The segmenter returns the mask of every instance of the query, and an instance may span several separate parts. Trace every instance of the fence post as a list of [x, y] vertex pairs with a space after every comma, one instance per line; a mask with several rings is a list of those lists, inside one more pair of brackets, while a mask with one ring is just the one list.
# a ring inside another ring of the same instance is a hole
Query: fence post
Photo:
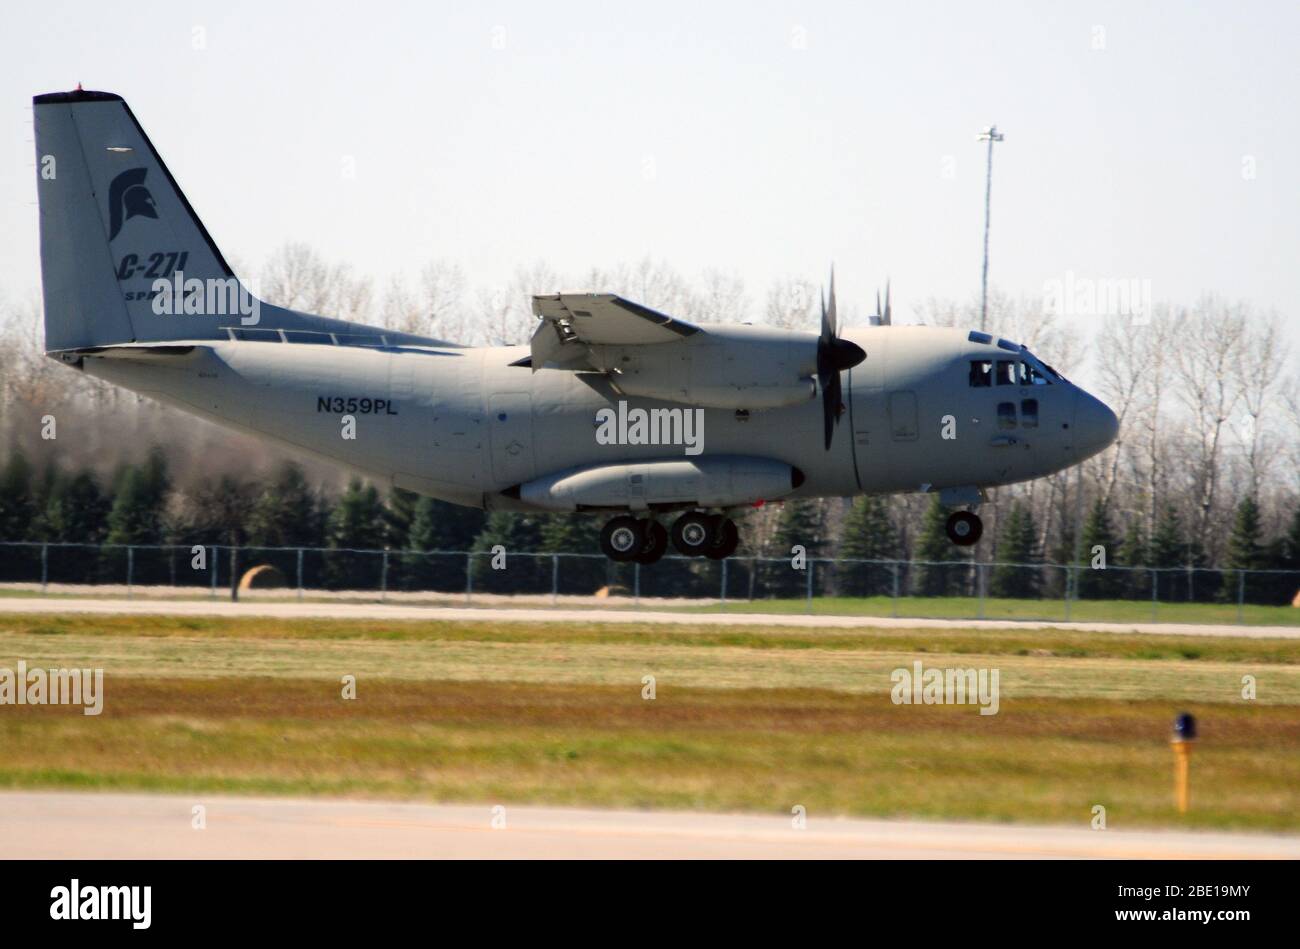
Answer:
[[48, 581], [48, 543], [42, 543], [41, 552], [41, 589], [42, 595], [46, 593]]
[[977, 561], [975, 564], [976, 572], [976, 581], [978, 600], [978, 619], [982, 620], [985, 619], [985, 575], [984, 564]]
[[720, 562], [721, 566], [720, 577], [720, 605], [722, 609], [726, 609], [726, 601], [728, 576], [727, 559], [723, 558]]
[[134, 547], [128, 545], [127, 552], [127, 595], [128, 599], [132, 598], [133, 592], [133, 573]]
[[900, 580], [899, 575], [899, 561], [892, 561], [892, 617], [898, 618], [898, 605]]
[[472, 552], [466, 552], [466, 564], [465, 568], [466, 576], [466, 580], [465, 601], [468, 606], [472, 601]]
[[386, 599], [387, 580], [389, 565], [389, 549], [385, 547], [382, 554], [381, 579], [381, 594], [380, 599], [383, 603]]
[[810, 559], [806, 563], [806, 613], [811, 614], [813, 610], [812, 598], [813, 588], [813, 574], [815, 561]]
[[238, 602], [238, 585], [239, 581], [238, 562], [238, 548], [233, 545], [230, 548], [230, 594], [232, 602]]
[[640, 606], [640, 579], [641, 573], [640, 569], [641, 565], [639, 561], [635, 561], [633, 565], [634, 575], [634, 604]]
[[1071, 588], [1074, 577], [1073, 565], [1067, 565], [1064, 567], [1065, 573], [1065, 595], [1064, 599], [1065, 607], [1065, 621], [1069, 622], [1071, 618]]
[[554, 553], [551, 555], [552, 563], [552, 584], [551, 599], [552, 605], [556, 605], [558, 601], [558, 569], [559, 565], [558, 554]]
[[218, 580], [219, 552], [219, 546], [213, 545], [210, 549], [211, 562], [210, 575], [210, 584], [211, 588], [210, 597], [215, 600]]
[[1243, 614], [1244, 600], [1244, 591], [1246, 571], [1241, 569], [1238, 573], [1239, 580], [1238, 585], [1237, 616], [1237, 624], [1241, 626], [1244, 622]]
[[297, 598], [300, 602], [303, 598], [303, 564], [304, 552], [302, 548], [298, 548], [296, 553], [297, 567]]
[[1151, 609], [1152, 613], [1151, 618], [1153, 623], [1157, 621], [1158, 587], [1159, 569], [1152, 568], [1150, 571], [1151, 577], [1151, 588], [1152, 592]]

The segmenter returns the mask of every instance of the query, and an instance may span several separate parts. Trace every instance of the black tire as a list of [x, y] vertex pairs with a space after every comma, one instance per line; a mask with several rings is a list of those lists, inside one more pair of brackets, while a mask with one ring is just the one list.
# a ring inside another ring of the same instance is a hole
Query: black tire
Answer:
[[714, 541], [704, 554], [710, 559], [721, 560], [734, 554], [739, 542], [739, 534], [738, 529], [733, 521], [719, 516], [715, 519], [714, 529], [711, 535]]
[[600, 537], [600, 546], [603, 553], [610, 559], [616, 562], [627, 562], [633, 560], [641, 551], [645, 545], [645, 535], [642, 522], [630, 516], [622, 515], [612, 519], [603, 526]]
[[966, 511], [958, 511], [950, 515], [946, 523], [946, 533], [951, 542], [958, 546], [971, 546], [977, 543], [982, 535], [982, 521], [975, 513]]
[[685, 557], [703, 556], [710, 544], [713, 528], [712, 518], [703, 512], [688, 512], [680, 517], [674, 522], [671, 532], [672, 543], [676, 550]]
[[667, 549], [669, 541], [668, 531], [663, 525], [653, 521], [642, 521], [645, 543], [634, 559], [641, 564], [653, 564], [662, 558]]

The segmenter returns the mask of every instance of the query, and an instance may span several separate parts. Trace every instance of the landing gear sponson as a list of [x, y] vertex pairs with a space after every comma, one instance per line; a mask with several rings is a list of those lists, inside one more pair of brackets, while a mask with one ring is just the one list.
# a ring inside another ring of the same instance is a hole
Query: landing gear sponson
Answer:
[[[607, 522], [601, 532], [600, 545], [603, 553], [613, 561], [651, 564], [659, 560], [667, 550], [670, 532], [654, 519], [638, 519], [628, 515], [620, 515]], [[671, 540], [677, 551], [684, 556], [720, 560], [732, 555], [739, 544], [739, 533], [734, 521], [720, 514], [692, 511], [681, 515], [671, 527]]]

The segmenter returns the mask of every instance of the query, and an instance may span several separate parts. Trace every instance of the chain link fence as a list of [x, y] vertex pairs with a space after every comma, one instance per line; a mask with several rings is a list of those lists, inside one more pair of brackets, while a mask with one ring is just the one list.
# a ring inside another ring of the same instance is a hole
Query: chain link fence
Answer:
[[657, 604], [668, 607], [940, 618], [1173, 622], [1300, 623], [1300, 571], [1181, 567], [1170, 568], [1006, 563], [735, 557], [720, 561], [668, 555], [655, 564], [615, 563], [599, 554], [496, 551], [427, 551], [257, 547], [0, 542], [0, 592], [142, 596], [273, 597], [305, 599], [347, 598], [492, 604], [512, 602], [620, 606]]

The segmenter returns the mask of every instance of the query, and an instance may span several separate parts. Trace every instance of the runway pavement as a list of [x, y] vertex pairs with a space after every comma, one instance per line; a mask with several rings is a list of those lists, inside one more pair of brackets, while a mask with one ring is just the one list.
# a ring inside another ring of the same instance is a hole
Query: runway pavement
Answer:
[[[435, 805], [379, 802], [60, 792], [0, 792], [0, 852], [4, 857], [60, 859], [243, 858], [675, 858], [889, 858], [912, 859], [948, 858], [1293, 859], [1300, 857], [1300, 837], [1249, 833], [1091, 830], [1083, 819], [1078, 827], [1047, 827], [806, 817], [806, 829], [796, 829], [788, 817], [593, 810], [483, 805]], [[204, 808], [204, 829], [195, 829], [195, 806]]]
[[1095, 632], [1217, 636], [1253, 638], [1300, 638], [1300, 627], [1175, 624], [1171, 623], [1118, 623], [906, 618], [829, 615], [695, 612], [642, 609], [546, 607], [528, 608], [422, 606], [378, 603], [310, 602], [263, 600], [199, 600], [55, 598], [46, 599], [0, 598], [0, 613], [41, 614], [171, 615], [175, 616], [419, 620], [514, 622], [703, 624], [725, 626], [774, 626], [854, 629], [869, 628], [956, 628], [971, 629], [1046, 628]]

